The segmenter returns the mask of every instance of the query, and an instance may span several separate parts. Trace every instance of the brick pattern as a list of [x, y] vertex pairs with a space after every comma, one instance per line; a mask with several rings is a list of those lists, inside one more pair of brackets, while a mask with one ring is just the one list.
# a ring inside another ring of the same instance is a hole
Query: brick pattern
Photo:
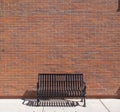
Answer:
[[120, 22], [120, 12], [118, 11], [119, 7], [119, 0], [0, 0], [0, 97], [29, 96], [35, 96], [37, 77], [37, 73], [84, 73], [87, 84], [87, 96], [93, 96], [98, 95], [107, 96], [111, 95], [116, 96], [118, 95], [117, 91], [120, 87]]

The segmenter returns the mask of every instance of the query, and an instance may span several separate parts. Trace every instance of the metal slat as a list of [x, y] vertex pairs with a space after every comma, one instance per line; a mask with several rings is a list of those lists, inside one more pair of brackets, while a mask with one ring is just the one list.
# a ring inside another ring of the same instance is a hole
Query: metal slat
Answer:
[[67, 75], [66, 73], [66, 97], [68, 93], [67, 87], [68, 89], [68, 84]]
[[47, 85], [48, 90], [48, 97], [50, 93], [50, 75], [48, 75], [48, 82], [47, 80], [48, 86]]
[[47, 75], [44, 75], [44, 95], [46, 98], [46, 90], [45, 92], [46, 88], [46, 84], [45, 80], [46, 82], [45, 77]]
[[64, 91], [63, 89], [64, 93], [64, 96], [66, 96], [66, 87], [65, 89], [66, 85], [66, 80], [65, 82], [66, 77], [65, 76], [64, 83]]
[[70, 73], [68, 76], [69, 80], [70, 88], [70, 92], [69, 96], [71, 96], [72, 92], [71, 94], [72, 85], [72, 81], [70, 76], [69, 78]]
[[69, 89], [69, 96], [71, 96], [71, 89], [72, 85], [71, 78], [69, 76], [69, 74], [68, 74], [69, 86], [70, 84]]
[[73, 74], [71, 80], [72, 78], [72, 96], [74, 96], [74, 76]]
[[41, 75], [42, 79], [42, 95], [43, 97], [44, 87], [44, 75]]
[[80, 83], [79, 87], [80, 93], [81, 95], [81, 87], [82, 83], [81, 85], [82, 80], [81, 75], [79, 75]]
[[56, 75], [54, 75], [54, 86], [53, 84], [54, 90], [54, 96], [56, 96]]
[[68, 85], [67, 74], [66, 75], [66, 97], [68, 94]]
[[45, 88], [46, 98], [48, 96], [47, 87], [47, 75], [45, 75]]
[[[59, 83], [58, 82], [59, 86], [59, 90], [60, 94], [59, 92], [61, 98], [61, 87], [60, 80], [58, 81]], [[59, 77], [60, 79], [60, 75], [59, 73]]]
[[80, 85], [79, 80], [78, 74], [76, 74], [77, 86], [77, 95], [79, 95], [79, 83]]
[[75, 73], [73, 76], [73, 91], [75, 97], [75, 89], [76, 91], [75, 82]]
[[83, 85], [83, 76], [81, 75], [80, 74], [81, 78], [81, 88]]
[[60, 73], [59, 77], [60, 75], [60, 95], [62, 98], [62, 92], [63, 94], [62, 88], [63, 90], [62, 86], [61, 75]]
[[82, 82], [81, 84], [82, 80], [81, 75], [79, 75], [80, 79], [80, 87], [82, 86]]
[[58, 94], [58, 78], [57, 76], [56, 85], [56, 94]]
[[[51, 83], [50, 92], [51, 90], [50, 95], [53, 95], [52, 94], [52, 75], [50, 75], [50, 85]], [[51, 97], [52, 97], [53, 96], [51, 96]]]
[[53, 93], [54, 95], [52, 96], [55, 96], [55, 88], [54, 83], [55, 85], [55, 79], [54, 81], [55, 78], [53, 74]]
[[69, 86], [70, 87], [68, 74], [67, 75], [67, 93], [69, 97], [70, 88], [69, 90]]
[[50, 98], [52, 94], [52, 76], [50, 74]]
[[76, 73], [76, 93], [78, 96], [79, 92], [79, 87], [78, 89], [79, 85], [79, 82], [77, 77], [78, 75]]
[[[61, 98], [61, 89], [60, 84], [60, 80], [58, 80], [58, 84], [59, 90], [59, 95]], [[60, 79], [60, 75], [58, 75], [59, 77]]]
[[39, 76], [40, 80], [40, 94], [42, 94], [43, 88], [42, 76], [42, 75]]
[[69, 79], [70, 83], [70, 86], [71, 84], [70, 89], [70, 96], [72, 96], [72, 82], [73, 84], [72, 80], [72, 76], [70, 76], [71, 74], [69, 76], [70, 81]]
[[46, 93], [46, 75], [44, 75], [44, 79], [45, 85], [44, 83], [44, 88], [45, 94], [44, 92], [45, 98], [47, 94]]
[[62, 78], [63, 78], [62, 83], [62, 85], [63, 89], [62, 87], [63, 94], [63, 98], [65, 95], [65, 78], [63, 77], [66, 77], [61, 74]]
[[53, 79], [53, 74], [52, 77], [52, 90], [53, 92], [52, 93], [54, 97], [54, 91], [53, 86], [54, 84]]

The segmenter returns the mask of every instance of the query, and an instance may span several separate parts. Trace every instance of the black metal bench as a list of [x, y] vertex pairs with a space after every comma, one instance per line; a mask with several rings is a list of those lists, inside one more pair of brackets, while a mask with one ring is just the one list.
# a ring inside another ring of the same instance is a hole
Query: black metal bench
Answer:
[[57, 98], [73, 97], [80, 97], [82, 102], [83, 100], [84, 102], [83, 106], [85, 107], [86, 105], [86, 100], [85, 102], [86, 95], [85, 97], [86, 93], [86, 85], [83, 79], [83, 74], [38, 74], [37, 92], [37, 106], [38, 104], [40, 99], [48, 98], [52, 98], [59, 97]]

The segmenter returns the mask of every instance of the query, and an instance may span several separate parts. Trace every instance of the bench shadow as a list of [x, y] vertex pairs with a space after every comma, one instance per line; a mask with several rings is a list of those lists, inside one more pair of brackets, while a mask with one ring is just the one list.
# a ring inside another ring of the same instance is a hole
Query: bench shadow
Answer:
[[[72, 107], [79, 106], [83, 106], [83, 104], [81, 104], [77, 101], [73, 101], [65, 99], [63, 98], [65, 97], [60, 97], [54, 98], [55, 97], [51, 98], [46, 98], [40, 99], [38, 106], [44, 106], [49, 107], [47, 106], [52, 107], [52, 106], [57, 107]], [[22, 104], [28, 106], [33, 106], [34, 107], [35, 106], [36, 108], [37, 104], [37, 100], [36, 97], [37, 99], [36, 93], [38, 93], [34, 90], [29, 90], [25, 91], [25, 92], [22, 98], [23, 101]]]
[[120, 87], [119, 87], [116, 93], [117, 93], [117, 96], [120, 100]]
[[118, 7], [117, 12], [120, 12], [120, 0], [118, 0]]
[[[81, 105], [76, 101], [65, 100], [61, 99], [63, 100], [59, 99], [47, 99], [43, 100], [44, 99], [40, 100], [38, 106], [40, 106], [44, 107], [42, 106], [47, 107], [54, 107], [52, 106], [57, 107], [70, 107], [81, 106], [83, 105]], [[35, 106], [36, 108], [37, 104], [37, 100], [35, 99], [24, 99], [23, 103], [21, 104], [28, 106]]]

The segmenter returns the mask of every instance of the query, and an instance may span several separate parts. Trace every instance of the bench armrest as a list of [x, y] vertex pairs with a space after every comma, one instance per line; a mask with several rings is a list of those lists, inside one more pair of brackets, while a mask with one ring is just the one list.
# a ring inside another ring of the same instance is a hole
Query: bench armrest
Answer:
[[86, 82], [83, 81], [83, 86], [86, 87]]
[[83, 82], [83, 87], [85, 91], [86, 89], [86, 84], [87, 83]]
[[86, 94], [86, 83], [83, 81], [82, 93], [85, 97]]
[[39, 88], [39, 83], [37, 81], [37, 91]]

